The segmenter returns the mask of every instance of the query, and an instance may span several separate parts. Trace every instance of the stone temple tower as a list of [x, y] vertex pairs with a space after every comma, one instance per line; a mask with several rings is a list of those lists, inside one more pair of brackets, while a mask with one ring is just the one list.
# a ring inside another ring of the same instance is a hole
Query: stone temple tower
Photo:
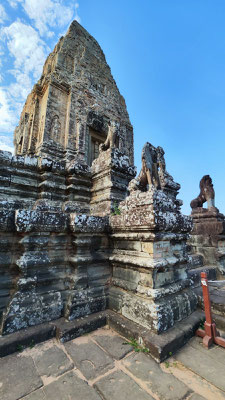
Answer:
[[[126, 336], [123, 327], [134, 325], [127, 330], [128, 337], [139, 337], [135, 332], [145, 332], [141, 337], [152, 351], [154, 357], [162, 361], [174, 349], [162, 338], [164, 351], [158, 344], [158, 335], [166, 331], [190, 315], [196, 309], [197, 297], [192, 290], [187, 270], [190, 266], [186, 243], [192, 225], [191, 218], [182, 215], [180, 210], [181, 202], [177, 196], [180, 187], [167, 172], [163, 149], [146, 142], [142, 152], [142, 168], [137, 178], [133, 179], [136, 173], [133, 163], [133, 131], [124, 100], [120, 94], [100, 46], [86, 30], [74, 21], [46, 60], [41, 77], [27, 98], [14, 138], [15, 155], [0, 150], [0, 335], [6, 335], [36, 325], [64, 319], [66, 333], [70, 325], [73, 333], [65, 334], [66, 339], [75, 337], [77, 329], [65, 322], [82, 318], [77, 326], [79, 332], [85, 332], [78, 328], [84, 317], [94, 315], [87, 329], [104, 325], [108, 321]], [[193, 332], [188, 324], [188, 332], [181, 329], [185, 341]], [[175, 336], [169, 332], [169, 344], [173, 346]], [[151, 346], [146, 338], [146, 332], [150, 332]]]
[[124, 98], [122, 97], [112, 76], [110, 68], [106, 62], [104, 54], [96, 40], [77, 22], [73, 20], [66, 35], [60, 39], [54, 50], [48, 57], [44, 65], [41, 77], [28, 97], [22, 112], [19, 125], [15, 130], [14, 141], [16, 155], [35, 155], [49, 158], [55, 160], [63, 160], [70, 161], [75, 159], [85, 161], [89, 166], [98, 155], [100, 143], [104, 143], [110, 130], [115, 130], [119, 141], [117, 146], [123, 153], [129, 157], [129, 163], [133, 166], [133, 130], [128, 115]]

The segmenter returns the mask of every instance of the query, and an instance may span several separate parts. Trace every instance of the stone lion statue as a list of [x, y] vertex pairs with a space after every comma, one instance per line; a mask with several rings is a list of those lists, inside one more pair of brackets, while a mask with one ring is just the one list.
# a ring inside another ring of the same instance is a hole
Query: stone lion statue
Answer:
[[142, 152], [142, 167], [140, 172], [137, 178], [133, 179], [130, 183], [128, 187], [129, 191], [137, 190], [146, 191], [153, 186], [157, 189], [161, 188], [159, 173], [164, 174], [165, 170], [165, 166], [164, 153], [163, 149], [160, 147], [156, 148], [147, 142], [144, 146]]
[[110, 125], [109, 127], [109, 131], [106, 139], [104, 143], [100, 144], [99, 149], [100, 152], [108, 150], [110, 148], [119, 148], [120, 146], [119, 126], [118, 123], [117, 123], [113, 121]]
[[190, 204], [191, 208], [194, 209], [200, 207], [202, 207], [205, 202], [207, 201], [208, 208], [215, 207], [215, 194], [213, 186], [211, 177], [209, 175], [205, 175], [200, 181], [200, 193], [197, 198], [193, 199]]

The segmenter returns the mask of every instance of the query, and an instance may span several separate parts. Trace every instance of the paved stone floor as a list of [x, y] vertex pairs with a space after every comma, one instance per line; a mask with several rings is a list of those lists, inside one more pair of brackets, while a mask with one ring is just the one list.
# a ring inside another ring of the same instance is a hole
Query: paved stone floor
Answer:
[[139, 400], [161, 399], [170, 400], [182, 399], [197, 400], [205, 399], [212, 400], [218, 400], [225, 399], [225, 349], [214, 346], [209, 350], [203, 349], [200, 338], [194, 338], [174, 356], [172, 354], [168, 361], [159, 365], [146, 353], [142, 351], [134, 351], [135, 346], [124, 344], [126, 340], [107, 328], [103, 328], [62, 345], [54, 339], [17, 353], [0, 359], [0, 400], [15, 400], [19, 399], [34, 400]]

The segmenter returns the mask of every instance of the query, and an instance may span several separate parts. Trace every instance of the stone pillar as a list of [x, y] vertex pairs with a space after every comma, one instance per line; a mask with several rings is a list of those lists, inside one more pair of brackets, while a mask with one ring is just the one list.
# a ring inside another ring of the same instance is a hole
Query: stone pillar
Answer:
[[193, 229], [191, 233], [190, 243], [192, 247], [192, 252], [203, 256], [203, 263], [208, 266], [210, 265], [218, 267], [217, 268], [218, 279], [221, 275], [225, 275], [225, 216], [219, 212], [217, 208], [213, 207], [207, 208], [198, 207], [193, 209], [191, 215], [193, 219]]
[[157, 333], [165, 331], [171, 327], [178, 321], [182, 320], [195, 310], [198, 301], [190, 286], [190, 281], [187, 276], [187, 266], [188, 258], [186, 242], [192, 226], [191, 218], [181, 214], [180, 209], [181, 202], [175, 198], [175, 190], [173, 194], [157, 189], [153, 185], [144, 192], [137, 190], [132, 191], [129, 197], [119, 205], [121, 214], [109, 217], [112, 231], [111, 238], [112, 252], [110, 258], [113, 270], [112, 275], [112, 286], [109, 293], [109, 307], [131, 320]]
[[90, 168], [84, 161], [80, 160], [71, 162], [67, 168], [66, 183], [67, 187], [66, 192], [66, 197], [67, 199], [63, 206], [63, 210], [66, 212], [75, 213], [82, 213], [90, 214], [90, 205], [91, 175]]
[[67, 294], [65, 302], [64, 312], [64, 316], [70, 320], [88, 315], [97, 312], [106, 310], [108, 301], [108, 289], [111, 279], [111, 270], [108, 257], [108, 217], [103, 218], [92, 216], [74, 214], [70, 214], [70, 229], [72, 233], [70, 253], [68, 258], [69, 282]]
[[124, 200], [127, 194], [127, 188], [129, 183], [136, 173], [135, 167], [131, 166], [129, 160], [128, 156], [127, 156], [116, 148], [109, 148], [109, 149], [100, 153], [98, 158], [92, 163], [92, 180], [93, 184], [91, 192], [91, 213], [95, 215], [102, 216], [109, 215], [115, 207], [117, 207], [120, 201]]
[[[191, 201], [190, 205], [192, 209], [191, 215], [193, 219], [194, 225], [191, 235], [190, 243], [192, 247], [192, 252], [197, 254], [203, 256], [203, 265], [217, 267], [217, 272], [218, 278], [225, 274], [225, 216], [219, 212], [219, 211], [215, 206], [215, 193], [211, 177], [208, 175], [204, 175], [200, 181], [199, 187], [200, 189], [200, 193], [196, 198]], [[207, 202], [208, 209], [203, 208], [203, 204]]]
[[71, 88], [68, 98], [67, 111], [65, 139], [66, 159], [68, 160], [72, 160], [75, 158], [76, 154], [76, 111], [75, 113], [76, 107], [76, 94], [74, 88]]

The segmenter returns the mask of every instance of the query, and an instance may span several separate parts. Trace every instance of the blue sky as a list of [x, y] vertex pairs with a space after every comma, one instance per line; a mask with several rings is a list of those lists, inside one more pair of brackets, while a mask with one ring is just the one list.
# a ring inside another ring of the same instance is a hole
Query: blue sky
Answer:
[[18, 122], [21, 109], [32, 86], [38, 79], [47, 54], [53, 49], [60, 36], [65, 33], [70, 22], [76, 18], [96, 39], [102, 47], [121, 93], [125, 98], [131, 121], [134, 127], [135, 161], [139, 171], [141, 150], [146, 140], [165, 149], [167, 169], [181, 185], [179, 197], [184, 201], [183, 212], [190, 214], [189, 202], [199, 194], [199, 181], [203, 175], [210, 174], [213, 180], [216, 196], [216, 206], [225, 214], [225, 40], [225, 0], [140, 0], [139, 2], [131, 0], [81, 0], [77, 1], [43, 0], [1, 0], [0, 10], [0, 147], [6, 149], [12, 146], [13, 131]]

